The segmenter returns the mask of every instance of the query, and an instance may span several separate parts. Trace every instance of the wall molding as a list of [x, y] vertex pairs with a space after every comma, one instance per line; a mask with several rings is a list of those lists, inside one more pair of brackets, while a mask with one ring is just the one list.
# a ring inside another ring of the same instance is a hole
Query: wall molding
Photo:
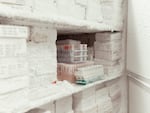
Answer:
[[150, 79], [148, 79], [144, 77], [142, 77], [142, 76], [129, 71], [127, 71], [128, 79], [129, 80], [131, 80], [132, 81], [136, 84], [150, 93]]

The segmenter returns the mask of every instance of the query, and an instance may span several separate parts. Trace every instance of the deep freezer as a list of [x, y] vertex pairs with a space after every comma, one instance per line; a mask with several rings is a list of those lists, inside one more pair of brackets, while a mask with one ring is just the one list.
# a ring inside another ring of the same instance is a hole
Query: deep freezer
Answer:
[[51, 0], [39, 1], [37, 0], [0, 0], [0, 83], [0, 112], [5, 113], [88, 113], [149, 113], [150, 95], [149, 91], [150, 85], [149, 69], [150, 65], [149, 60], [150, 55], [149, 32], [149, 16], [148, 12], [150, 9], [147, 0], [140, 1], [132, 0]]

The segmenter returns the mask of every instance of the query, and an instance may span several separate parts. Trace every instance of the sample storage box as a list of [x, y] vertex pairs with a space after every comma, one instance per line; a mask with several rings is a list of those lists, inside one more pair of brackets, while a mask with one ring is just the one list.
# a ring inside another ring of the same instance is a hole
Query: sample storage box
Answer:
[[83, 5], [78, 4], [74, 4], [76, 5], [72, 6], [72, 11], [71, 16], [76, 19], [84, 20], [86, 17], [86, 9], [87, 7]]
[[30, 100], [34, 101], [35, 100], [48, 97], [53, 96], [59, 93], [59, 89], [56, 87], [51, 86], [53, 85], [45, 85], [40, 87], [38, 86], [39, 87], [30, 88], [29, 92], [29, 96]]
[[71, 40], [59, 40], [61, 41], [57, 41], [57, 58], [59, 63], [77, 63], [86, 62], [87, 60], [88, 55], [87, 54], [87, 44], [80, 44], [80, 42], [79, 41]]
[[75, 3], [75, 0], [58, 0], [56, 1], [57, 5], [57, 9], [58, 15], [59, 15], [69, 18], [70, 17], [74, 19], [74, 18], [78, 19], [82, 19], [82, 20], [85, 18], [85, 14], [86, 10], [85, 9], [86, 7], [80, 5]]
[[121, 40], [121, 33], [96, 33], [96, 36], [95, 34], [96, 41], [101, 42], [109, 42], [117, 40]]
[[66, 97], [55, 101], [57, 102], [55, 103], [56, 109], [55, 113], [67, 113], [71, 111], [72, 111], [72, 96], [68, 96]]
[[95, 58], [98, 59], [102, 59], [106, 60], [113, 61], [117, 60], [121, 58], [121, 51], [117, 51], [113, 52], [109, 51], [111, 52], [107, 51], [95, 51]]
[[54, 102], [52, 102], [47, 104], [46, 104], [39, 107], [41, 109], [47, 110], [52, 112], [50, 113], [55, 113], [55, 106]]
[[102, 65], [90, 65], [92, 66], [87, 66], [78, 68], [75, 73], [76, 79], [77, 80], [76, 83], [82, 84], [86, 84], [91, 83], [97, 81], [101, 79], [102, 79], [106, 78], [104, 76], [104, 69]]
[[0, 74], [0, 78], [6, 78], [15, 76], [19, 76], [27, 74], [27, 63], [26, 58], [25, 60], [27, 50], [26, 45], [26, 39], [27, 39], [29, 34], [28, 33], [28, 27], [16, 26], [4, 25], [0, 25], [0, 59], [0, 68], [1, 66]]
[[39, 14], [41, 15], [42, 13], [45, 17], [46, 16], [50, 13], [51, 15], [55, 14], [56, 15], [57, 14], [57, 10], [56, 5], [57, 7], [56, 2], [55, 0], [46, 0], [43, 2], [44, 1], [34, 0], [34, 6], [33, 4], [34, 11], [33, 9], [34, 13]]
[[98, 33], [94, 36], [96, 37], [96, 41], [94, 45], [95, 47], [94, 46], [95, 54], [95, 63], [101, 65], [105, 66], [104, 67], [104, 71], [106, 75], [107, 74], [110, 78], [110, 76], [120, 76], [122, 72], [122, 65], [119, 61], [119, 60], [121, 57], [122, 52], [121, 54], [122, 46], [121, 48], [122, 43], [121, 38], [121, 33]]
[[29, 85], [29, 77], [27, 76], [23, 76], [21, 77], [17, 77], [6, 79], [1, 79], [0, 82], [0, 94], [3, 94], [15, 91], [20, 89], [27, 88]]
[[49, 42], [46, 42], [44, 41], [48, 39], [44, 39], [44, 40], [42, 43], [41, 40], [36, 39], [38, 40], [36, 40], [37, 42], [32, 41], [34, 42], [28, 42], [27, 45], [27, 49], [28, 47], [27, 51], [28, 57], [30, 54], [30, 57], [51, 57], [49, 58], [53, 57], [56, 57], [56, 46], [54, 41], [52, 39], [52, 41], [48, 43]]
[[46, 42], [48, 43], [46, 44], [55, 45], [55, 42], [57, 38], [57, 33], [56, 29], [55, 29], [48, 27], [42, 27], [44, 26], [40, 27], [39, 26], [37, 27], [32, 27], [31, 30], [31, 34], [30, 38], [33, 42], [41, 44], [42, 44], [43, 41], [43, 43]]
[[122, 105], [122, 94], [120, 84], [121, 83], [114, 81], [111, 82], [106, 84], [107, 87], [109, 91], [109, 96], [111, 100], [113, 109], [113, 112], [111, 113], [119, 113]]
[[28, 55], [27, 55], [29, 66], [29, 70], [32, 75], [32, 76], [36, 76], [49, 75], [49, 78], [51, 78], [50, 83], [54, 81], [57, 77], [56, 72], [57, 74], [57, 68], [56, 51], [56, 47], [55, 43], [57, 36], [57, 31], [55, 29], [40, 27], [33, 27], [31, 30], [31, 35], [30, 40], [27, 45], [28, 51], [27, 50]]
[[57, 66], [57, 76], [58, 80], [66, 80], [72, 83], [75, 83], [75, 79], [76, 81], [75, 76], [75, 70], [76, 72], [77, 68], [87, 66], [93, 65], [95, 63], [93, 61], [89, 61], [87, 62], [76, 64], [72, 64], [58, 63]]
[[28, 75], [28, 64], [26, 59], [22, 57], [15, 57], [17, 58], [13, 57], [14, 58], [9, 57], [9, 58], [7, 57], [5, 58], [0, 58], [0, 77], [1, 79], [5, 79], [11, 77], [18, 77], [16, 76], [20, 77], [23, 76]]
[[[101, 6], [100, 1], [96, 0], [87, 0], [87, 4], [86, 15], [86, 19], [90, 21], [100, 22], [104, 21], [102, 19], [101, 9]], [[98, 13], [93, 13], [96, 12], [97, 12], [98, 10]]]
[[106, 87], [99, 89], [96, 90], [96, 103], [98, 106], [98, 113], [106, 113], [104, 112], [108, 113], [112, 113], [112, 108], [113, 110], [112, 105], [111, 98], [109, 96], [109, 89]]
[[1, 37], [0, 38], [0, 57], [21, 57], [26, 56], [26, 49], [27, 51], [26, 46], [26, 38], [24, 37], [20, 37], [20, 40], [19, 37], [11, 37], [7, 38], [7, 36], [3, 36]]
[[122, 43], [121, 38], [121, 34], [119, 33], [107, 33], [101, 34], [103, 33], [97, 33], [96, 36], [96, 41], [94, 45], [95, 54], [95, 58], [98, 59], [102, 59], [106, 60], [113, 61], [117, 60], [121, 58], [121, 45]]
[[109, 96], [110, 96], [112, 100], [114, 100], [120, 97], [121, 97], [121, 88], [119, 84], [120, 83], [115, 83], [111, 85], [107, 85], [107, 86], [109, 89]]
[[101, 5], [101, 9], [104, 23], [111, 25], [117, 28], [118, 26], [118, 28], [122, 28], [123, 22], [123, 0], [114, 0], [116, 1], [110, 0], [100, 0]]
[[112, 101], [113, 111], [112, 113], [119, 113], [119, 112], [121, 109], [122, 103], [121, 102], [121, 98], [119, 98], [117, 99]]
[[18, 108], [20, 109], [25, 107], [29, 104], [28, 95], [29, 94], [28, 90], [29, 92], [28, 88], [24, 88], [26, 89], [17, 90], [13, 92], [8, 93], [1, 95], [0, 93], [0, 113], [1, 111], [1, 110], [8, 111], [7, 113], [9, 113], [13, 111], [14, 110], [18, 110]]
[[[30, 76], [30, 88], [37, 88], [37, 87], [45, 86], [45, 85], [49, 85], [51, 82], [50, 82], [51, 81], [51, 78], [49, 77], [50, 75], [49, 74], [43, 75], [42, 76]], [[51, 76], [52, 76], [52, 75]]]
[[98, 51], [113, 51], [111, 52], [119, 51], [121, 48], [121, 40], [114, 40], [116, 41], [104, 42], [100, 42], [96, 41], [94, 44], [94, 48]]
[[28, 40], [27, 47], [27, 60], [29, 64], [30, 81], [29, 88], [30, 86], [29, 96], [30, 94], [29, 98], [32, 100], [36, 100], [41, 98], [48, 97], [54, 94], [56, 94], [56, 90], [53, 90], [52, 87], [52, 82], [56, 81], [57, 79], [57, 67], [56, 50], [56, 46], [55, 42], [57, 37], [57, 32], [55, 29], [42, 27], [32, 27], [31, 32], [31, 36]]
[[108, 97], [104, 98], [98, 103], [98, 113], [112, 113], [113, 109], [111, 99]]
[[89, 102], [91, 107], [93, 105], [94, 107], [95, 103], [95, 87], [90, 87], [92, 88], [85, 89], [85, 90], [80, 92], [73, 95], [73, 108], [75, 111], [79, 111], [85, 109], [89, 106]]
[[109, 92], [108, 88], [103, 88], [101, 89], [97, 89], [96, 92], [96, 103], [98, 104], [103, 98], [108, 97]]
[[56, 71], [57, 67], [56, 58], [53, 60], [52, 58], [42, 57], [38, 57], [38, 55], [35, 59], [35, 57], [30, 59], [28, 59], [29, 64], [29, 68], [30, 72], [31, 72], [38, 76], [46, 74], [56, 73], [57, 69]]
[[122, 68], [121, 63], [120, 65], [118, 61], [109, 61], [101, 59], [95, 59], [95, 64], [100, 64], [104, 66], [104, 73], [109, 77], [120, 76], [122, 72]]
[[0, 70], [0, 113], [1, 111], [2, 110], [11, 112], [14, 110], [21, 109], [21, 107], [26, 107], [24, 106], [28, 105], [28, 91], [29, 83], [28, 68], [28, 64], [26, 58], [27, 49], [26, 46], [26, 40], [28, 37], [28, 27], [16, 26], [4, 25], [0, 25]]
[[90, 104], [89, 102], [89, 106], [83, 109], [75, 111], [75, 113], [97, 113], [97, 109], [98, 111], [97, 106], [96, 104], [94, 105], [90, 105]]

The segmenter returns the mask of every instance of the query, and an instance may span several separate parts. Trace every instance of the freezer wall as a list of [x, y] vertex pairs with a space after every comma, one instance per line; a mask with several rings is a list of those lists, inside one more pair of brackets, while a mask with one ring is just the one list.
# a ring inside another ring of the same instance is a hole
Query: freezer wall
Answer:
[[135, 80], [134, 79], [130, 79], [129, 82], [129, 93], [130, 91], [129, 96], [129, 113], [149, 113], [150, 109], [149, 104], [150, 106], [150, 90], [146, 87]]
[[148, 4], [150, 3], [150, 1], [146, 0], [138, 0], [140, 1], [134, 0], [129, 0], [128, 3], [128, 31], [127, 36], [128, 34], [127, 41], [127, 67], [129, 78], [129, 113], [148, 113], [150, 110], [150, 108], [146, 105], [149, 105], [150, 95], [149, 88], [150, 90], [150, 74], [149, 76], [150, 71], [149, 66], [150, 68], [150, 46], [149, 41], [150, 43], [150, 37], [149, 33], [150, 29], [150, 23], [149, 25], [150, 16], [148, 10], [149, 12], [150, 8]]

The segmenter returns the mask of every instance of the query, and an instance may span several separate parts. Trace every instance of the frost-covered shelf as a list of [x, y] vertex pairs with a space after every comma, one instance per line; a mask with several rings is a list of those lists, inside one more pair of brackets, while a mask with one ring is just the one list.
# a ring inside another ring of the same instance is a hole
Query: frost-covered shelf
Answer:
[[103, 80], [98, 81], [84, 86], [80, 85], [75, 85], [77, 84], [74, 85], [75, 89], [74, 93], [76, 93], [84, 90], [90, 87], [102, 84], [106, 82], [108, 82], [112, 80], [120, 78], [122, 76], [117, 76], [113, 77], [109, 77]]
[[59, 33], [81, 33], [79, 32], [86, 33], [94, 32], [107, 31], [119, 31], [122, 29], [120, 28], [115, 27], [108, 25], [107, 25], [103, 23], [93, 22], [95, 21], [82, 20], [66, 17], [51, 14], [46, 16], [47, 15], [41, 14], [36, 14], [30, 11], [22, 10], [12, 10], [8, 7], [0, 7], [0, 22], [4, 24], [11, 24], [20, 25], [39, 26], [46, 25], [44, 26], [49, 26], [53, 27], [57, 29]]
[[[23, 113], [28, 111], [37, 107], [39, 107], [43, 105], [47, 104], [56, 100], [69, 96], [75, 93], [77, 93], [93, 86], [99, 85], [109, 81], [117, 79], [121, 77], [122, 76], [117, 76], [115, 77], [111, 77], [104, 79], [106, 80], [102, 80], [86, 85], [82, 85], [72, 84], [74, 85], [67, 84], [63, 85], [65, 84], [61, 83], [57, 86], [56, 84], [55, 91], [56, 91], [54, 95], [54, 93], [51, 95], [47, 97], [42, 98], [34, 101], [31, 101], [31, 103], [29, 105], [22, 109], [12, 112], [13, 113]], [[63, 88], [65, 87], [63, 86], [68, 86], [68, 89], [67, 87]]]

